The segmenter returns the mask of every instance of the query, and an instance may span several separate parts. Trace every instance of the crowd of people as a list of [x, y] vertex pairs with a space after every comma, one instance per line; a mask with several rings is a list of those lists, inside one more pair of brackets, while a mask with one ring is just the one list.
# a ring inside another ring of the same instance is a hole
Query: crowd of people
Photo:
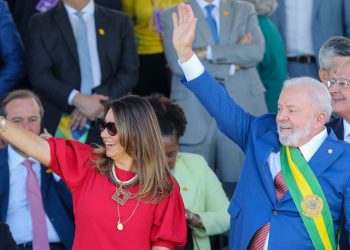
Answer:
[[150, 249], [154, 250], [285, 249], [349, 249], [350, 213], [350, 173], [346, 165], [350, 162], [350, 18], [350, 1], [252, 0], [0, 0], [0, 249], [40, 250], [89, 249]]

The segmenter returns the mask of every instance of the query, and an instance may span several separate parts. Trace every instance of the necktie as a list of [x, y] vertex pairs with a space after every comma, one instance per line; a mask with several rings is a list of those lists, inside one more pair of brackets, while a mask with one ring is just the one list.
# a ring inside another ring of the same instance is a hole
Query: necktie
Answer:
[[207, 22], [212, 34], [213, 39], [215, 44], [218, 44], [219, 42], [219, 38], [217, 29], [217, 25], [215, 20], [212, 15], [212, 11], [215, 6], [216, 5], [210, 4], [205, 7], [205, 8], [207, 12], [207, 16], [206, 18]]
[[26, 184], [26, 192], [30, 210], [32, 220], [33, 232], [33, 250], [50, 250], [48, 241], [47, 228], [41, 193], [38, 179], [32, 168], [33, 161], [26, 159], [21, 163], [26, 167], [27, 171]]
[[78, 51], [80, 69], [81, 77], [81, 85], [80, 89], [81, 93], [88, 95], [90, 95], [92, 91], [93, 85], [93, 80], [91, 63], [90, 54], [87, 35], [87, 31], [84, 19], [83, 18], [83, 12], [76, 12], [75, 14], [78, 18], [76, 34], [76, 40]]
[[[250, 250], [262, 250], [264, 247], [265, 242], [268, 234], [270, 230], [270, 223], [267, 223], [256, 232], [251, 241], [248, 248]], [[284, 179], [281, 170], [276, 176], [274, 180], [275, 191], [276, 195], [278, 201], [283, 197], [288, 190]]]

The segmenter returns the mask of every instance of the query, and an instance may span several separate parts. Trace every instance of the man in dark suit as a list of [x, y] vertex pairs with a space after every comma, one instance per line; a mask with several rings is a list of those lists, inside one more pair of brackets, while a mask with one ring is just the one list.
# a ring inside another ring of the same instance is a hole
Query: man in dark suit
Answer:
[[[350, 143], [350, 135], [349, 137], [350, 129], [350, 93], [348, 89], [349, 87], [346, 82], [350, 77], [350, 69], [348, 61], [350, 60], [350, 39], [345, 37], [336, 36], [327, 40], [322, 46], [319, 53], [319, 61], [320, 67], [319, 72], [319, 76], [322, 82], [327, 85], [331, 94], [333, 101], [333, 112], [337, 115], [332, 117], [331, 121], [326, 124], [326, 126], [331, 127], [339, 140], [344, 140]], [[348, 241], [348, 236], [345, 228], [344, 227], [344, 218], [342, 222], [341, 236], [339, 244], [341, 250], [346, 250], [350, 249]], [[341, 87], [341, 80], [345, 84]]]
[[15, 241], [14, 240], [7, 224], [0, 223], [0, 250], [17, 250], [17, 246]]
[[[0, 150], [0, 222], [5, 222], [9, 225], [14, 238], [18, 245], [19, 249], [32, 249], [32, 246], [35, 242], [35, 232], [36, 226], [44, 226], [47, 228], [46, 233], [47, 236], [46, 245], [48, 242], [51, 249], [72, 249], [74, 233], [74, 222], [72, 210], [72, 205], [71, 194], [67, 187], [60, 178], [34, 160], [29, 158], [22, 152], [10, 145], [8, 146]], [[9, 93], [4, 99], [1, 106], [1, 113], [12, 121], [35, 134], [40, 134], [41, 130], [41, 122], [43, 114], [43, 109], [40, 101], [36, 95], [32, 92], [27, 90], [16, 90]], [[36, 189], [41, 196], [38, 203], [42, 204], [43, 208], [42, 213], [42, 224], [36, 224], [37, 219], [32, 219], [32, 212], [37, 211], [32, 208], [30, 193], [27, 187], [28, 183], [29, 170], [25, 169], [24, 162], [25, 158], [31, 160], [32, 164], [31, 168], [39, 182]]]
[[[9, 6], [11, 12], [18, 29], [19, 32], [24, 42], [26, 42], [27, 33], [29, 20], [30, 20], [31, 16], [38, 12], [36, 8], [39, 2], [43, 1], [41, 0], [5, 0], [8, 2]], [[96, 3], [105, 7], [121, 11], [121, 4], [120, 0], [95, 0]]]
[[[44, 124], [50, 133], [54, 134], [61, 118], [61, 114], [72, 114], [71, 128], [82, 128], [87, 120], [93, 120], [103, 109], [102, 102], [110, 98], [117, 98], [127, 94], [136, 85], [138, 70], [138, 59], [131, 20], [127, 15], [98, 5], [91, 0], [65, 0], [51, 10], [44, 13], [37, 14], [32, 17], [29, 26], [29, 34], [27, 44], [27, 65], [29, 77], [34, 90], [40, 95], [45, 111], [48, 115], [44, 119]], [[83, 83], [88, 77], [90, 82], [89, 93], [82, 91]], [[88, 142], [95, 142], [98, 137], [97, 132], [94, 136], [90, 128]], [[85, 38], [86, 46], [86, 53], [81, 52], [83, 47], [82, 42]], [[86, 62], [90, 64], [86, 71]], [[85, 23], [82, 28], [81, 22]]]
[[336, 36], [327, 40], [322, 46], [319, 53], [319, 62], [320, 66], [319, 73], [319, 77], [324, 84], [328, 86], [330, 94], [331, 94], [333, 103], [333, 111], [337, 116], [328, 123], [327, 126], [332, 128], [339, 140], [344, 140], [350, 143], [350, 136], [348, 135], [350, 132], [350, 93], [348, 80], [350, 81], [350, 39], [345, 37]]
[[333, 77], [328, 83], [328, 87], [332, 98], [332, 102], [333, 112], [340, 116], [328, 123], [328, 126], [332, 127], [338, 139], [343, 140], [350, 143], [350, 61], [347, 61], [340, 66], [333, 76]]

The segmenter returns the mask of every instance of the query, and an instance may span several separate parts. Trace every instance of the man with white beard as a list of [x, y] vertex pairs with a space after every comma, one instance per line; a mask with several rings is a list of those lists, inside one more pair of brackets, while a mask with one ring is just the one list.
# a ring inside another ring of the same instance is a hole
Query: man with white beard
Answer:
[[346, 222], [345, 227], [349, 232], [350, 206], [350, 145], [337, 140], [331, 129], [327, 130], [325, 126], [332, 112], [331, 97], [326, 87], [318, 81], [307, 77], [293, 79], [286, 81], [278, 102], [278, 113], [256, 117], [246, 112], [229, 97], [225, 90], [205, 69], [192, 50], [192, 44], [197, 21], [189, 5], [179, 4], [179, 16], [173, 15], [174, 28], [173, 41], [179, 59], [179, 63], [185, 74], [184, 85], [190, 89], [214, 118], [222, 132], [235, 142], [246, 153], [239, 182], [229, 208], [231, 217], [230, 240], [230, 249], [292, 249], [337, 249], [337, 233], [342, 211], [344, 211]]

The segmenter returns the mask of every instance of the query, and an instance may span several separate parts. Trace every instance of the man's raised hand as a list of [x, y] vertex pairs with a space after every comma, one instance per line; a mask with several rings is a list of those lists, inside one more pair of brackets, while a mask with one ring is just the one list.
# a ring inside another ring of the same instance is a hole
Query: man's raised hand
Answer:
[[185, 62], [192, 57], [194, 53], [192, 49], [192, 45], [195, 35], [195, 31], [197, 19], [194, 16], [192, 9], [190, 5], [181, 2], [178, 6], [178, 15], [174, 12], [172, 16], [174, 28], [173, 37], [173, 44], [178, 56], [181, 63]]

